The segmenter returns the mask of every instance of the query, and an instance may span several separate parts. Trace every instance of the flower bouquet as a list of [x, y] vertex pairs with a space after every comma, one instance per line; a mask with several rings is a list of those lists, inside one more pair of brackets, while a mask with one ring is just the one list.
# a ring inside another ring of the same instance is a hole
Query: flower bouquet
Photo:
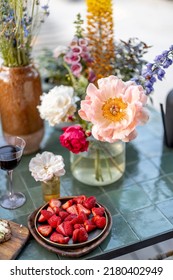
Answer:
[[[101, 185], [109, 184], [120, 178], [123, 174], [125, 167], [125, 159], [124, 142], [128, 142], [134, 139], [137, 135], [136, 126], [145, 124], [148, 119], [148, 115], [144, 108], [147, 101], [147, 97], [142, 87], [132, 82], [124, 82], [115, 76], [111, 75], [111, 76], [104, 78], [98, 80], [98, 87], [91, 83], [87, 88], [86, 99], [81, 101], [81, 108], [78, 112], [79, 116], [90, 126], [90, 132], [93, 138], [92, 140], [87, 139], [88, 132], [82, 128], [74, 126], [68, 127], [60, 137], [61, 144], [70, 150], [75, 154], [88, 150], [88, 143], [90, 147], [89, 151], [90, 155], [86, 153], [82, 156], [85, 158], [83, 166], [81, 160], [81, 154], [77, 157], [71, 156], [76, 158], [72, 163], [72, 171], [80, 181], [85, 176], [88, 184], [98, 184], [99, 181]], [[94, 179], [91, 175], [91, 170], [94, 169]], [[83, 143], [82, 147], [77, 143]], [[78, 151], [75, 147], [79, 147]], [[76, 139], [78, 140], [76, 144]]]
[[[64, 132], [60, 137], [60, 143], [70, 151], [71, 159], [71, 169], [74, 176], [80, 181], [93, 185], [104, 185], [109, 184], [121, 177], [125, 169], [125, 154], [124, 143], [133, 140], [137, 135], [136, 126], [145, 124], [148, 118], [148, 114], [145, 110], [148, 95], [154, 90], [153, 85], [157, 79], [162, 80], [165, 74], [164, 68], [168, 68], [172, 63], [172, 47], [155, 58], [154, 63], [148, 63], [143, 59], [143, 55], [148, 51], [149, 46], [142, 42], [137, 38], [131, 38], [127, 41], [114, 42], [113, 29], [113, 24], [112, 1], [87, 0], [87, 31], [85, 35], [80, 15], [77, 16], [76, 25], [76, 33], [74, 38], [68, 48], [58, 47], [53, 53], [49, 52], [49, 58], [51, 57], [51, 63], [45, 64], [46, 75], [51, 83], [59, 85], [42, 97], [42, 103], [38, 108], [41, 115], [46, 120], [52, 125], [66, 121], [71, 125], [64, 128]], [[60, 74], [60, 66], [64, 71], [62, 76], [65, 81], [64, 87]], [[66, 93], [70, 91], [67, 86], [70, 86], [71, 95]], [[54, 67], [54, 71], [50, 70]]]
[[[77, 111], [72, 116], [71, 114], [77, 106], [75, 108], [74, 97], [71, 95], [67, 96], [68, 87], [64, 86], [56, 87], [47, 94], [43, 95], [41, 104], [38, 108], [42, 117], [48, 120], [51, 126], [58, 122], [70, 119], [78, 123], [64, 128], [64, 132], [60, 137], [60, 143], [71, 152], [71, 167], [73, 175], [79, 180], [82, 181], [87, 178], [86, 184], [104, 185], [109, 184], [122, 176], [124, 171], [125, 166], [124, 159], [125, 155], [123, 142], [127, 142], [132, 140], [137, 136], [136, 129], [136, 125], [143, 125], [148, 119], [148, 115], [144, 108], [147, 101], [147, 97], [142, 86], [136, 85], [133, 81], [125, 82], [113, 75], [98, 80], [98, 89], [92, 82], [88, 85], [85, 99], [80, 102], [81, 109]], [[49, 107], [48, 98], [53, 105]], [[62, 88], [64, 92], [62, 95]]]
[[[125, 142], [131, 141], [137, 136], [136, 129], [136, 125], [143, 125], [148, 119], [148, 115], [144, 108], [147, 101], [147, 97], [143, 88], [132, 81], [123, 81], [127, 71], [130, 78], [135, 74], [139, 74], [144, 62], [141, 57], [148, 47], [137, 39], [129, 40], [128, 44], [121, 42], [121, 46], [129, 48], [129, 56], [124, 49], [124, 57], [126, 57], [126, 65], [133, 64], [133, 66], [126, 69], [119, 66], [119, 71], [114, 67], [115, 60], [114, 45], [107, 50], [97, 39], [98, 48], [94, 47], [92, 28], [89, 31], [88, 37], [84, 36], [80, 15], [78, 15], [76, 23], [77, 28], [74, 38], [68, 48], [58, 55], [58, 60], [63, 58], [63, 66], [67, 73], [66, 77], [70, 84], [56, 86], [41, 97], [41, 103], [38, 109], [42, 118], [48, 121], [50, 125], [54, 126], [63, 122], [69, 122], [68, 126], [63, 128], [64, 133], [59, 138], [61, 145], [67, 148], [70, 152], [72, 174], [80, 181], [92, 185], [106, 185], [116, 181], [123, 175], [125, 168]], [[112, 38], [112, 32], [111, 17], [107, 15], [107, 19], [106, 32], [105, 29], [104, 20], [99, 28], [103, 30], [99, 35], [104, 37], [106, 33], [110, 33], [109, 39]], [[136, 48], [136, 56], [130, 53], [133, 47]], [[136, 61], [136, 65], [140, 65], [135, 71], [134, 62]], [[120, 65], [120, 55], [117, 63]], [[90, 22], [92, 27], [94, 23]], [[109, 43], [113, 43], [111, 39]], [[137, 52], [140, 48], [141, 51]]]

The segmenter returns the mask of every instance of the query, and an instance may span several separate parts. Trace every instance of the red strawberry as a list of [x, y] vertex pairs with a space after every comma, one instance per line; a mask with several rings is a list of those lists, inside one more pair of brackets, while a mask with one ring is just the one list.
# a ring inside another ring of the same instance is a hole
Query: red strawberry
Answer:
[[87, 215], [82, 211], [83, 212], [79, 212], [81, 213], [77, 216], [71, 221], [73, 225], [76, 224], [83, 224], [84, 222], [84, 221], [88, 219]]
[[66, 233], [64, 229], [64, 223], [59, 224], [56, 228], [56, 231], [64, 236], [66, 236]]
[[66, 235], [71, 237], [73, 233], [73, 226], [70, 221], [66, 221], [64, 222], [63, 223], [64, 230], [66, 234]]
[[84, 223], [84, 221], [88, 219], [88, 218], [87, 214], [82, 211], [81, 211], [78, 216], [78, 218], [82, 220], [82, 223]]
[[61, 222], [61, 217], [60, 217], [55, 214], [48, 219], [48, 223], [54, 228], [56, 228], [58, 224], [59, 225]]
[[45, 218], [41, 213], [38, 219], [38, 222], [41, 223], [47, 220]]
[[55, 214], [59, 214], [60, 208], [56, 206], [55, 206], [52, 208]]
[[63, 220], [70, 214], [65, 211], [61, 211], [60, 210], [59, 215], [61, 218]]
[[88, 234], [85, 229], [86, 228], [80, 228], [78, 233], [77, 238], [78, 242], [80, 243], [84, 242], [88, 240]]
[[74, 227], [74, 229], [78, 229], [83, 227], [84, 229], [84, 224], [75, 224]]
[[78, 213], [77, 206], [75, 204], [66, 209], [67, 212], [71, 214], [75, 214], [78, 215]]
[[83, 212], [87, 215], [90, 215], [91, 211], [83, 206], [82, 204], [77, 204], [77, 208], [79, 215], [82, 211]]
[[49, 205], [53, 210], [53, 207], [57, 206], [58, 207], [62, 206], [61, 205], [61, 201], [59, 199], [53, 198], [49, 201]]
[[73, 199], [68, 200], [66, 203], [65, 202], [62, 206], [62, 208], [65, 210], [71, 206], [72, 206], [73, 202]]
[[86, 220], [84, 223], [85, 228], [87, 232], [89, 232], [93, 231], [96, 227], [95, 223], [90, 220]]
[[89, 197], [84, 201], [83, 205], [88, 209], [92, 209], [94, 206], [95, 208], [96, 200], [95, 196], [91, 196]]
[[76, 217], [78, 216], [75, 214], [68, 214], [68, 216], [63, 220], [66, 221], [71, 221]]
[[54, 214], [52, 212], [45, 210], [41, 210], [41, 214], [44, 216], [45, 220], [47, 220]]
[[55, 232], [50, 236], [50, 240], [53, 242], [56, 242], [62, 244], [67, 244], [68, 243], [70, 238], [68, 237], [64, 237], [63, 235], [56, 232]]
[[92, 213], [95, 217], [96, 215], [103, 216], [105, 212], [105, 211], [104, 207], [93, 207], [92, 209]]
[[44, 236], [46, 237], [47, 236], [52, 232], [52, 227], [49, 225], [42, 225], [38, 227], [38, 229], [39, 233], [40, 233]]
[[78, 204], [78, 203], [82, 204], [86, 199], [87, 197], [84, 195], [80, 195], [73, 198], [74, 203]]
[[77, 243], [78, 242], [78, 238], [79, 228], [78, 228], [74, 230], [73, 233], [72, 237], [73, 243]]
[[95, 224], [97, 227], [98, 228], [103, 229], [105, 227], [106, 223], [106, 219], [103, 215], [102, 217], [98, 215], [97, 215], [93, 217], [92, 220]]
[[49, 211], [54, 214], [55, 213], [53, 209], [49, 206], [48, 206], [46, 210]]

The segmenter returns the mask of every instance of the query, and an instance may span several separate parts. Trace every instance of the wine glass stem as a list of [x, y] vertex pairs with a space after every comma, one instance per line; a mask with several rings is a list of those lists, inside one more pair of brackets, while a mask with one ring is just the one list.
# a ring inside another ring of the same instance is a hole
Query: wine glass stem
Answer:
[[14, 195], [13, 184], [12, 180], [13, 176], [13, 170], [11, 170], [7, 171], [7, 172], [9, 180], [9, 192], [10, 198], [13, 198]]

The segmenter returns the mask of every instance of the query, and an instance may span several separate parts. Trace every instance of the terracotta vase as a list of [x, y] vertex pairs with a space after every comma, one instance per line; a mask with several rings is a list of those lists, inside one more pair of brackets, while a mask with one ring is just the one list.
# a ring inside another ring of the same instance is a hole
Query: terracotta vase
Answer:
[[3, 66], [0, 67], [0, 112], [2, 127], [3, 132], [4, 136], [9, 135], [13, 135], [22, 137], [26, 142], [26, 146], [24, 154], [29, 154], [34, 152], [38, 150], [42, 139], [44, 134], [44, 126], [43, 121], [40, 117], [37, 107], [40, 103], [40, 96], [42, 92], [40, 76], [38, 70], [32, 65], [27, 65], [29, 66], [11, 68]]

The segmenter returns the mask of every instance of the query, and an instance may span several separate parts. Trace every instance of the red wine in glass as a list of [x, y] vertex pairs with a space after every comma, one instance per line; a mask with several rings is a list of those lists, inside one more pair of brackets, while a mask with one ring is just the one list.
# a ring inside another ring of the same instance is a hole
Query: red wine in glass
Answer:
[[1, 169], [8, 172], [7, 173], [9, 178], [9, 189], [8, 194], [3, 195], [0, 199], [0, 205], [5, 208], [10, 209], [15, 209], [21, 206], [25, 203], [26, 199], [23, 193], [19, 192], [14, 192], [12, 174], [13, 176], [13, 169], [17, 167], [20, 162], [23, 152], [25, 146], [25, 142], [22, 138], [15, 136], [10, 136], [3, 138], [2, 136], [0, 139], [0, 169]]
[[[1, 169], [6, 171], [8, 170], [12, 170], [17, 166], [20, 161], [21, 157], [20, 154], [18, 158], [16, 158], [16, 153], [22, 150], [21, 149], [21, 148], [17, 146], [9, 145], [4, 146], [0, 147], [0, 155], [1, 153], [0, 162], [0, 167]], [[3, 160], [3, 156], [4, 154], [4, 158]]]

